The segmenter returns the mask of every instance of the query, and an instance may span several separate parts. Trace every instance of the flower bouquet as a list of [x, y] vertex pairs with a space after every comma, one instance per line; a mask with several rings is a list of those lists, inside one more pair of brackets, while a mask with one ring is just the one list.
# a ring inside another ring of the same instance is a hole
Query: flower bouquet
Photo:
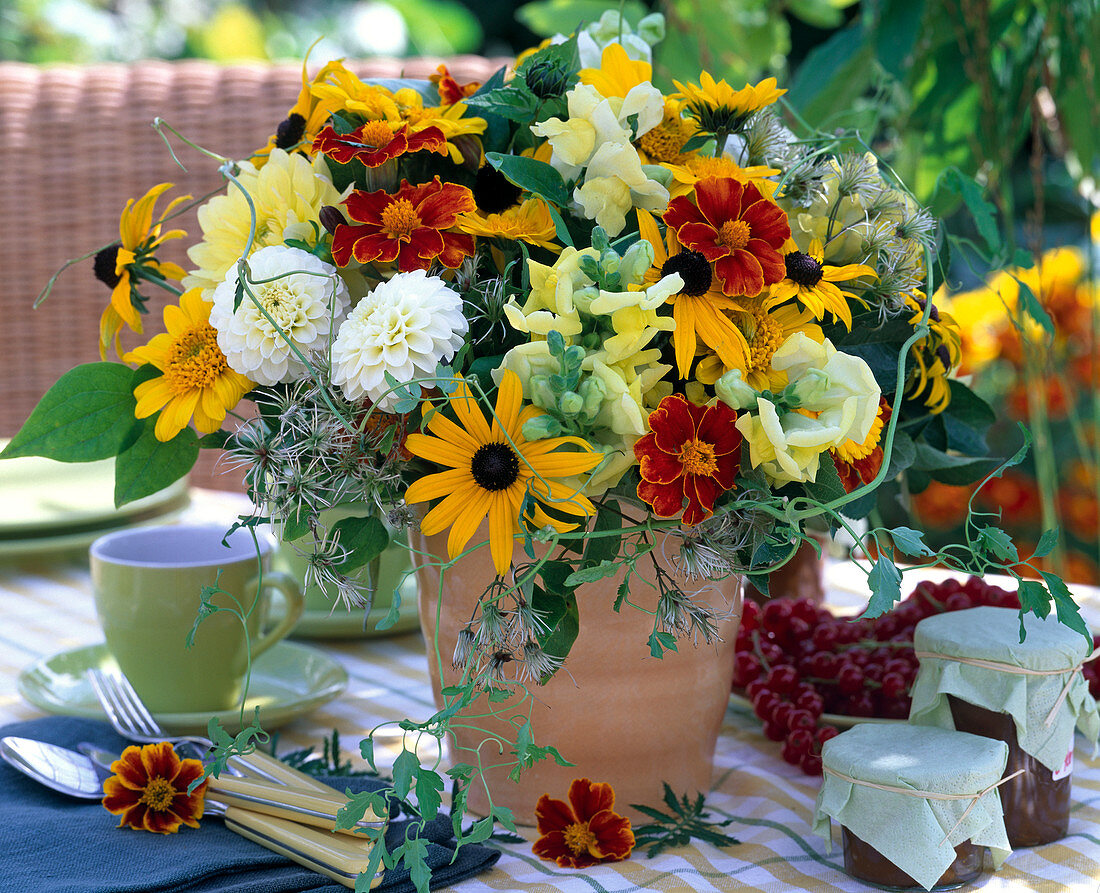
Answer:
[[[463, 833], [459, 822], [471, 786], [489, 768], [478, 759], [449, 766], [459, 839], [481, 839], [512, 814], [492, 798], [538, 763], [569, 766], [570, 752], [553, 746], [571, 719], [542, 728], [529, 721], [543, 686], [568, 684], [585, 634], [596, 652], [615, 644], [620, 617], [640, 618], [641, 661], [695, 652], [720, 681], [709, 732], [673, 726], [675, 741], [714, 740], [728, 694], [738, 605], [734, 590], [713, 585], [748, 574], [765, 591], [768, 572], [787, 562], [811, 530], [849, 530], [873, 510], [878, 487], [905, 471], [973, 453], [987, 409], [951, 373], [960, 361], [958, 333], [931, 303], [935, 222], [856, 139], [788, 129], [778, 104], [784, 92], [773, 79], [738, 89], [707, 74], [664, 90], [653, 84], [647, 42], [566, 38], [528, 52], [483, 84], [458, 84], [443, 66], [431, 81], [364, 82], [337, 61], [306, 77], [297, 103], [250, 158], [237, 161], [194, 147], [219, 164], [227, 189], [201, 206], [187, 270], [164, 259], [165, 244], [186, 234], [168, 226], [188, 197], [156, 207], [171, 185], [156, 186], [123, 210], [119, 241], [96, 254], [95, 273], [112, 290], [99, 327], [103, 362], [76, 367], [51, 389], [4, 453], [83, 461], [116, 456], [118, 501], [139, 498], [186, 473], [201, 449], [225, 449], [228, 463], [243, 468], [255, 509], [240, 525], [273, 525], [285, 541], [307, 544], [308, 575], [347, 607], [370, 607], [379, 556], [392, 542], [410, 549], [437, 601], [429, 610], [439, 711], [424, 722], [402, 722], [407, 741], [436, 744], [516, 708], [471, 750], [490, 740], [501, 779], [484, 797], [487, 818]], [[871, 615], [885, 611], [901, 596], [896, 556], [934, 558], [917, 530], [872, 528]], [[394, 763], [394, 789], [431, 818], [445, 786], [438, 756], [422, 764], [412, 742]], [[168, 294], [163, 333], [127, 350], [121, 338], [142, 333], [153, 294]], [[643, 711], [640, 729], [596, 744], [613, 758], [623, 740], [643, 741], [664, 722]], [[324, 524], [322, 512], [349, 501], [370, 506], [369, 515]], [[691, 676], [671, 687], [670, 700], [691, 704], [701, 697]], [[970, 548], [995, 554], [1002, 541], [986, 527]], [[353, 800], [353, 807], [386, 809], [380, 793]], [[1067, 594], [1056, 590], [1060, 616], [1077, 617]], [[628, 669], [619, 686], [651, 693]], [[468, 599], [453, 617], [444, 611], [461, 589]], [[471, 573], [470, 554], [484, 545], [482, 570]], [[1046, 590], [1023, 605], [1046, 613]], [[604, 602], [586, 595], [601, 583], [611, 587]], [[646, 774], [621, 759], [623, 774]]]

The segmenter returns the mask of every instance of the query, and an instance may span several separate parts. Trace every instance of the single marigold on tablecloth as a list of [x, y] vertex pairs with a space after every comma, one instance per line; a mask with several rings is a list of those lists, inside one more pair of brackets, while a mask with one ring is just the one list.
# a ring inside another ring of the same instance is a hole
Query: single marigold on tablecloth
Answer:
[[650, 432], [635, 442], [634, 452], [639, 461], [642, 480], [638, 485], [638, 497], [652, 506], [658, 517], [673, 517], [682, 509], [684, 497], [689, 501], [681, 519], [684, 526], [694, 526], [712, 515], [715, 501], [721, 494], [733, 488], [739, 466], [742, 435], [735, 427], [736, 413], [721, 401], [711, 406], [696, 406], [677, 393], [663, 399], [656, 410], [649, 416]]
[[790, 238], [791, 233], [786, 214], [773, 202], [765, 198], [754, 183], [744, 183], [732, 178], [709, 178], [698, 181], [694, 189], [695, 203], [686, 197], [672, 198], [663, 217], [666, 224], [674, 229], [681, 244], [702, 254], [712, 264], [726, 295], [756, 296], [768, 285], [780, 282], [786, 275], [786, 265], [779, 250]]
[[338, 224], [333, 235], [332, 256], [338, 266], [345, 267], [353, 259], [361, 263], [396, 262], [399, 272], [430, 268], [433, 259], [451, 269], [457, 268], [464, 258], [474, 254], [474, 238], [468, 234], [448, 232], [455, 225], [460, 214], [474, 211], [476, 206], [470, 188], [453, 183], [444, 183], [436, 176], [432, 181], [414, 186], [403, 180], [396, 194], [355, 191], [343, 203], [355, 224]]
[[534, 854], [563, 868], [583, 868], [603, 862], [621, 861], [629, 857], [636, 842], [630, 820], [613, 811], [615, 796], [612, 786], [605, 783], [594, 783], [585, 777], [572, 781], [569, 790], [569, 803], [542, 794], [536, 805], [536, 817], [540, 836], [533, 846]]
[[205, 780], [189, 793], [188, 787], [203, 775], [203, 763], [196, 759], [180, 759], [169, 741], [140, 746], [128, 746], [110, 768], [115, 774], [104, 781], [103, 806], [113, 814], [121, 816], [119, 826], [165, 834], [177, 832], [181, 824], [197, 828], [204, 810]]

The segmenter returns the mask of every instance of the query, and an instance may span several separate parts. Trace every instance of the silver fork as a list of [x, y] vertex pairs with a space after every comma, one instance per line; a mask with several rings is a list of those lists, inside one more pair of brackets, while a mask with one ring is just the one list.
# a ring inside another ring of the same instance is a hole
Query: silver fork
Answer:
[[[157, 722], [127, 678], [120, 674], [106, 672], [98, 668], [90, 668], [87, 672], [88, 679], [111, 724], [120, 735], [140, 743], [154, 743], [160, 741], [170, 741], [174, 743], [188, 743], [205, 751], [213, 746], [212, 740], [201, 736], [169, 736]], [[236, 774], [287, 785], [296, 788], [305, 788], [331, 794], [332, 788], [305, 774], [291, 768], [276, 758], [258, 751], [254, 751], [248, 755], [234, 756], [227, 761], [227, 767]]]
[[[228, 762], [237, 772], [237, 778], [209, 778], [218, 798], [230, 805], [333, 830], [337, 813], [348, 800], [329, 786], [284, 764], [276, 758], [258, 751], [245, 755], [231, 757]], [[165, 741], [192, 743], [208, 749], [213, 742], [200, 736], [167, 736], [125, 677], [91, 667], [87, 672], [88, 679], [112, 725], [123, 737], [142, 743]], [[352, 828], [339, 830], [349, 834], [385, 826], [389, 817], [369, 813]]]

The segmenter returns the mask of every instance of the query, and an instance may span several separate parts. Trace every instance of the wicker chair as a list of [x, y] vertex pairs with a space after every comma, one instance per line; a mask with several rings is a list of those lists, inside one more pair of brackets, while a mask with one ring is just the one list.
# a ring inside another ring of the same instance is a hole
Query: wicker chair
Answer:
[[[4, 348], [0, 353], [0, 437], [14, 435], [49, 385], [75, 364], [98, 360], [98, 318], [109, 296], [105, 286], [94, 279], [90, 259], [64, 272], [46, 304], [33, 311], [33, 302], [50, 277], [66, 261], [117, 239], [118, 215], [127, 199], [139, 196], [154, 184], [169, 181], [180, 187], [170, 194], [204, 195], [219, 187], [221, 179], [213, 163], [183, 145], [173, 144], [187, 171], [179, 168], [150, 124], [157, 115], [196, 143], [233, 158], [245, 157], [263, 142], [296, 99], [301, 83], [301, 66], [221, 66], [199, 61], [170, 63], [150, 61], [129, 65], [64, 66], [43, 68], [15, 63], [0, 63], [0, 291]], [[349, 65], [363, 77], [427, 77], [443, 59], [377, 59]], [[484, 81], [507, 60], [461, 57], [445, 60], [458, 81]], [[214, 469], [216, 456], [204, 456], [192, 477], [197, 486], [239, 488], [239, 479]], [[169, 243], [165, 256], [186, 266], [186, 239]], [[199, 233], [194, 210], [174, 222], [193, 237]], [[162, 330], [159, 306], [148, 316], [146, 336]]]

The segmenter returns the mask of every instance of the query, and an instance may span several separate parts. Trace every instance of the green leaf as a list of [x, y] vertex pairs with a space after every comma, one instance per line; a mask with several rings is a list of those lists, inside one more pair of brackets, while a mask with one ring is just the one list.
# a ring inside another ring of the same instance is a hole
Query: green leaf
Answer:
[[404, 749], [395, 761], [392, 769], [393, 785], [395, 794], [402, 799], [406, 797], [411, 789], [414, 777], [420, 770], [419, 760], [414, 752]]
[[1018, 563], [1019, 559], [1018, 551], [1009, 534], [998, 528], [986, 526], [977, 530], [977, 538], [980, 545], [1003, 562]]
[[658, 631], [654, 630], [648, 640], [651, 656], [658, 658], [662, 658], [665, 650], [678, 651], [675, 637], [670, 633], [666, 631]]
[[1032, 556], [1034, 558], [1041, 558], [1050, 554], [1056, 546], [1060, 535], [1060, 529], [1057, 527], [1044, 531], [1038, 543]]
[[933, 557], [936, 553], [923, 542], [924, 533], [907, 527], [899, 527], [888, 531], [896, 547], [906, 555], [916, 557]]
[[872, 30], [872, 40], [877, 61], [890, 74], [900, 80], [904, 79], [912, 60], [914, 47], [921, 30], [921, 19], [925, 4], [912, 0], [879, 0], [875, 24]]
[[163, 442], [156, 439], [154, 418], [146, 419], [138, 439], [116, 458], [114, 495], [115, 505], [119, 506], [156, 493], [183, 477], [192, 469], [199, 454], [198, 437], [192, 429], [184, 428], [171, 441]]
[[492, 834], [494, 823], [492, 816], [487, 816], [474, 823], [469, 833], [464, 836], [462, 840], [463, 843], [480, 843], [488, 839]]
[[488, 152], [485, 159], [515, 185], [560, 207], [567, 206], [570, 202], [570, 194], [560, 174], [547, 163], [528, 157], [502, 154], [497, 152]]
[[409, 872], [417, 893], [429, 893], [429, 885], [431, 877], [431, 870], [427, 862], [428, 852], [426, 839], [419, 837], [412, 837], [405, 840], [402, 848], [403, 862]]
[[941, 190], [949, 196], [956, 196], [960, 197], [973, 219], [978, 232], [991, 253], [999, 252], [1002, 242], [997, 221], [997, 214], [995, 206], [984, 198], [982, 185], [956, 167], [949, 167], [940, 174], [936, 184], [936, 194], [932, 202], [933, 209], [945, 199], [940, 195]]
[[374, 742], [372, 737], [366, 737], [360, 741], [360, 750], [362, 758], [368, 763], [372, 770], [377, 771], [374, 754]]
[[532, 122], [541, 101], [524, 86], [518, 86], [513, 83], [490, 92], [469, 97], [465, 100], [466, 104], [477, 111], [498, 115], [509, 120], [521, 122]]
[[815, 481], [811, 482], [807, 481], [803, 485], [806, 492], [811, 498], [821, 504], [827, 504], [846, 495], [846, 491], [839, 477], [832, 455], [827, 452], [821, 456]]
[[444, 788], [444, 783], [439, 774], [431, 770], [421, 768], [418, 773], [415, 787], [418, 806], [423, 817], [429, 821], [435, 818], [441, 806], [441, 793]]
[[1021, 643], [1024, 639], [1023, 614], [1030, 611], [1043, 619], [1049, 614], [1051, 597], [1041, 583], [1033, 580], [1022, 580], [1019, 585], [1018, 596], [1021, 607]]
[[[570, 34], [581, 25], [598, 21], [603, 13], [613, 5], [604, 0], [537, 0], [526, 4], [515, 11], [515, 18], [540, 37], [550, 37], [559, 33]], [[628, 0], [623, 5], [624, 17], [634, 27], [649, 10], [637, 0]]]
[[873, 51], [865, 39], [861, 28], [855, 24], [833, 34], [829, 39], [815, 47], [801, 64], [792, 80], [787, 100], [795, 106], [810, 125], [820, 127], [835, 123], [839, 115], [850, 111], [871, 80]]
[[0, 458], [43, 456], [62, 462], [88, 462], [117, 456], [134, 422], [135, 399], [131, 387], [133, 370], [121, 364], [104, 362], [79, 365], [63, 374], [45, 394], [22, 427], [0, 454]]
[[570, 574], [564, 582], [566, 586], [573, 587], [585, 583], [589, 583], [613, 576], [617, 573], [621, 565], [613, 561], [603, 560], [597, 565], [579, 569]]
[[1085, 638], [1088, 644], [1088, 654], [1093, 650], [1092, 636], [1085, 621], [1080, 614], [1080, 610], [1065, 582], [1058, 575], [1042, 571], [1040, 573], [1047, 586], [1054, 601], [1058, 620], [1062, 624], [1079, 633]]
[[537, 586], [533, 590], [532, 609], [541, 614], [547, 629], [538, 636], [538, 644], [550, 656], [564, 660], [568, 655], [579, 632], [579, 611], [575, 595], [571, 589], [565, 590], [563, 594], [549, 592], [541, 587]]
[[1019, 286], [1018, 292], [1021, 309], [1031, 317], [1044, 330], [1048, 337], [1054, 338], [1055, 330], [1054, 324], [1048, 313], [1027, 283], [1014, 276]]
[[868, 584], [872, 592], [868, 606], [860, 618], [875, 618], [888, 612], [901, 597], [900, 585], [902, 577], [898, 569], [892, 561], [881, 553], [868, 576]]
[[382, 521], [373, 515], [364, 518], [358, 517], [348, 517], [334, 524], [332, 529], [339, 533], [339, 544], [347, 553], [345, 560], [337, 566], [343, 574], [362, 567], [382, 554], [390, 543], [389, 533]]

